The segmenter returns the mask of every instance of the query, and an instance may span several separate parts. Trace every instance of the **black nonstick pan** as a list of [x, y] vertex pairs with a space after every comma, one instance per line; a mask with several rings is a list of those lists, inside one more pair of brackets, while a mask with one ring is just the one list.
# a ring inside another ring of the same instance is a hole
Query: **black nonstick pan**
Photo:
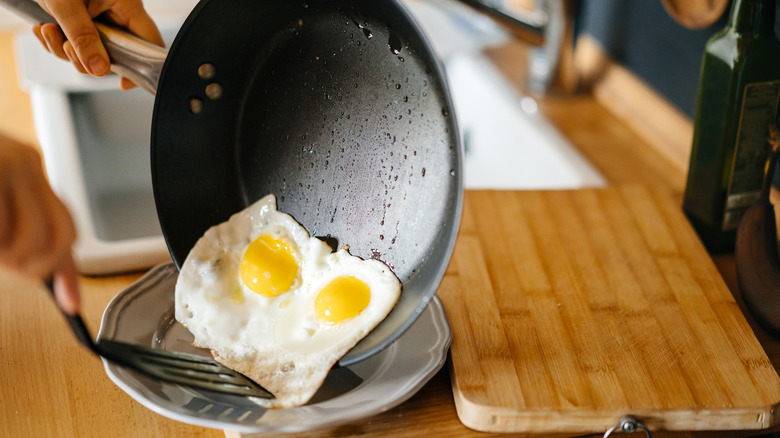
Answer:
[[[387, 318], [339, 362], [345, 366], [371, 356], [400, 336], [426, 307], [446, 269], [456, 235], [462, 200], [461, 153], [453, 110], [442, 69], [425, 37], [398, 0], [201, 0], [186, 20], [168, 51], [158, 83], [152, 59], [146, 67], [129, 66], [134, 79], [156, 92], [151, 143], [152, 174], [158, 217], [173, 260], [179, 268], [200, 235], [268, 193], [276, 195], [279, 209], [292, 215], [312, 233], [337, 247], [346, 243], [355, 256], [378, 259], [388, 264], [404, 284], [401, 299]], [[112, 63], [127, 55], [111, 51]]]

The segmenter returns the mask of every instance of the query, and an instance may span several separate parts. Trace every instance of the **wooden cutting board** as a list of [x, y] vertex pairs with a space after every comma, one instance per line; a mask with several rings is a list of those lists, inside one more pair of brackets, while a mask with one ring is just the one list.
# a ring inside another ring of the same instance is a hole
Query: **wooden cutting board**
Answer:
[[451, 379], [458, 416], [467, 427], [483, 431], [545, 433], [567, 436], [604, 432], [618, 423], [623, 414], [633, 415], [651, 430], [723, 430], [767, 428], [779, 422], [776, 408], [780, 400], [780, 380], [724, 282], [675, 201], [664, 194], [639, 186], [569, 191], [467, 191], [461, 229], [449, 267], [438, 291], [445, 305], [454, 336], [451, 351]]

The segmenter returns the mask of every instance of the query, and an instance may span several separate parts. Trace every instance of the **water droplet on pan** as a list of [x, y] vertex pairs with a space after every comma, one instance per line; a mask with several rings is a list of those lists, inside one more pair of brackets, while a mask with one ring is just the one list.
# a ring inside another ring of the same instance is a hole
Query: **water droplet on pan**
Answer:
[[389, 37], [388, 42], [388, 46], [392, 53], [396, 55], [400, 54], [402, 46], [401, 40], [396, 36], [396, 35], [392, 34]]

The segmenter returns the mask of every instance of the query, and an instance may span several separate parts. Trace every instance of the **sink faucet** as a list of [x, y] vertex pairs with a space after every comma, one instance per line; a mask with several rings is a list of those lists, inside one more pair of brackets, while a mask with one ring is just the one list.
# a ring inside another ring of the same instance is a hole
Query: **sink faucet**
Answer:
[[[542, 95], [557, 87], [570, 92], [576, 89], [576, 76], [573, 65], [574, 41], [574, 6], [571, 0], [461, 0], [461, 1], [495, 18], [512, 29], [515, 36], [524, 40], [533, 46], [529, 53], [527, 87], [531, 94]], [[530, 2], [532, 7], [525, 5]]]

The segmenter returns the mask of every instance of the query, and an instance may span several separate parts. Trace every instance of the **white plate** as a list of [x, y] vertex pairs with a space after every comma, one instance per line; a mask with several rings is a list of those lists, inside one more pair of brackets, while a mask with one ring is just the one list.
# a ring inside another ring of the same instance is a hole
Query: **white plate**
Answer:
[[[333, 369], [323, 385], [308, 405], [297, 408], [266, 410], [245, 398], [197, 390], [155, 380], [104, 360], [106, 372], [117, 385], [144, 406], [164, 416], [193, 425], [250, 433], [267, 432], [295, 432], [342, 424], [377, 414], [397, 406], [418, 391], [444, 364], [452, 335], [443, 307], [438, 297], [434, 296], [429, 305], [407, 332], [387, 348], [374, 356], [348, 367]], [[208, 356], [208, 352], [191, 346], [192, 334], [174, 320], [174, 288], [178, 273], [173, 263], [156, 267], [113, 299], [104, 312], [98, 337], [169, 350], [188, 352]]]

